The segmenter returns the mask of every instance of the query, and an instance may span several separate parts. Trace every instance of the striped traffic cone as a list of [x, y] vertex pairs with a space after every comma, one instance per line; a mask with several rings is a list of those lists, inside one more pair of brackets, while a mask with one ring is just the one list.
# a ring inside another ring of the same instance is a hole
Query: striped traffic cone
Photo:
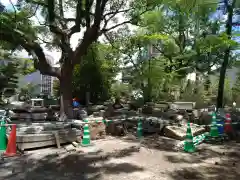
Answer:
[[143, 134], [142, 121], [141, 120], [138, 121], [137, 132], [137, 136], [140, 140], [143, 136]]
[[216, 120], [216, 115], [214, 111], [212, 114], [212, 120], [210, 132], [210, 136], [216, 138], [214, 137], [219, 137], [219, 134], [217, 125]]
[[83, 134], [83, 138], [81, 144], [81, 146], [86, 147], [86, 146], [90, 146], [91, 145], [90, 140], [90, 134], [88, 122], [87, 120], [84, 120], [85, 124], [84, 123]]
[[195, 152], [195, 147], [193, 141], [193, 137], [189, 121], [188, 123], [186, 137], [184, 144], [184, 151], [187, 152], [191, 153]]

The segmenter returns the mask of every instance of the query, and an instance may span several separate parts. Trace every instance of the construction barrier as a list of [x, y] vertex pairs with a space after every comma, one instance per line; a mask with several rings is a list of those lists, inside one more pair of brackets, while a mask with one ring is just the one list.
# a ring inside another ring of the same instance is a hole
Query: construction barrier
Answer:
[[199, 145], [201, 143], [205, 140], [206, 136], [205, 134], [203, 134], [193, 137], [193, 142], [195, 146]]
[[[193, 139], [193, 143], [195, 147], [201, 143], [205, 140], [206, 136], [205, 134], [200, 134], [202, 135], [194, 136]], [[185, 141], [186, 140], [179, 142], [176, 146], [177, 149], [182, 149], [184, 147]]]
[[[127, 120], [126, 118], [122, 119], [112, 120], [103, 119], [99, 118], [95, 118], [91, 121], [88, 121], [87, 119], [83, 121], [77, 120], [72, 120], [72, 122], [77, 124], [78, 125], [83, 125], [83, 137], [82, 141], [80, 145], [85, 147], [86, 146], [90, 146], [91, 144], [89, 128], [89, 124], [93, 122], [99, 123], [103, 123], [102, 122], [107, 126], [110, 124], [108, 123], [123, 121]], [[142, 119], [143, 118], [139, 117], [137, 125], [137, 130], [136, 134], [139, 139], [142, 139], [143, 135]]]

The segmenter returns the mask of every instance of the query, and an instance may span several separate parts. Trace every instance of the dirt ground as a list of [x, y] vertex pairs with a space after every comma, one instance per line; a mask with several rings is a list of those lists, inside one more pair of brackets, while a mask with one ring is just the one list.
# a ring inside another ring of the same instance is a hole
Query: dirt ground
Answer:
[[141, 141], [130, 138], [116, 138], [110, 137], [104, 140], [93, 141], [93, 145], [90, 147], [80, 148], [76, 151], [67, 152], [64, 148], [59, 149], [55, 148], [48, 148], [26, 152], [23, 156], [12, 158], [8, 158], [0, 160], [0, 179], [5, 180], [125, 180], [180, 180], [184, 179], [201, 180], [235, 180], [240, 179], [240, 144], [230, 142], [223, 145], [213, 145], [203, 144], [199, 145], [197, 153], [189, 154], [172, 150], [177, 141], [163, 137], [155, 136], [149, 136]]

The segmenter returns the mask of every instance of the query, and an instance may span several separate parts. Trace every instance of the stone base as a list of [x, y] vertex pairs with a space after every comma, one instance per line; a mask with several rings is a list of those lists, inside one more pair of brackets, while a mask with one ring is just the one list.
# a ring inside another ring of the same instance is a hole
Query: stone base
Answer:
[[[56, 139], [54, 135], [54, 131], [46, 131], [48, 132], [43, 132], [36, 134], [27, 134], [25, 133], [17, 134], [17, 145], [20, 150], [21, 150], [44, 147], [49, 146], [56, 145]], [[65, 130], [61, 130], [57, 131], [59, 136], [59, 140], [60, 144], [69, 143], [70, 143], [79, 139], [81, 139], [82, 133], [80, 130], [72, 129], [63, 129]]]
[[96, 146], [93, 145], [95, 144], [91, 144], [91, 146], [85, 147], [81, 147], [80, 145], [77, 149], [77, 151], [80, 151], [84, 153], [91, 154], [96, 154], [102, 151], [101, 149], [96, 147]]
[[91, 140], [104, 139], [106, 135], [106, 127], [104, 123], [102, 122], [93, 122], [89, 124], [89, 126], [90, 136]]
[[[179, 140], [184, 140], [186, 135], [187, 127], [187, 125], [182, 125], [184, 126], [169, 126], [165, 127], [164, 131], [164, 135], [167, 137], [173, 138]], [[191, 131], [192, 129], [193, 136], [196, 136], [201, 134], [205, 132], [205, 128], [199, 127], [195, 125], [192, 124], [191, 127]]]

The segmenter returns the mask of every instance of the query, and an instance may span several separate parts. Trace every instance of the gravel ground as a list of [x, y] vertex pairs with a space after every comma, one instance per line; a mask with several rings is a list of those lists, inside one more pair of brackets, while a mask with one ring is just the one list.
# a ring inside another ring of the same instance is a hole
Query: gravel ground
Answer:
[[214, 145], [201, 144], [198, 148], [198, 152], [191, 154], [187, 154], [183, 152], [177, 152], [173, 150], [173, 146], [178, 142], [164, 137], [151, 136], [143, 139], [141, 142], [132, 138], [108, 138], [104, 140], [100, 140], [94, 141], [92, 147], [79, 148], [75, 151], [68, 151], [64, 148], [59, 149], [53, 148], [49, 148], [31, 151], [26, 152], [23, 156], [11, 158], [7, 158], [0, 160], [0, 179], [7, 180], [95, 180], [159, 180], [179, 180], [183, 179], [202, 180], [234, 180], [240, 179], [240, 145], [235, 143], [227, 143], [223, 145]]

